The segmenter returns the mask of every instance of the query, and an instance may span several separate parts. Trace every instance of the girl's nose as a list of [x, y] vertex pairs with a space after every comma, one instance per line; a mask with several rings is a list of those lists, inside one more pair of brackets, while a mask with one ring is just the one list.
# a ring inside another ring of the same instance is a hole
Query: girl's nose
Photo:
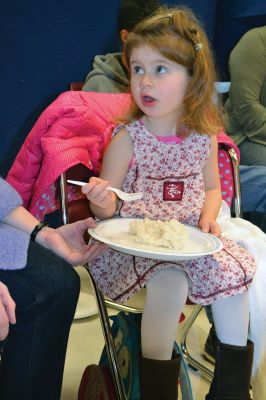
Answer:
[[152, 78], [151, 78], [149, 74], [145, 73], [147, 74], [144, 74], [141, 80], [140, 85], [143, 88], [147, 87], [151, 87], [153, 84]]

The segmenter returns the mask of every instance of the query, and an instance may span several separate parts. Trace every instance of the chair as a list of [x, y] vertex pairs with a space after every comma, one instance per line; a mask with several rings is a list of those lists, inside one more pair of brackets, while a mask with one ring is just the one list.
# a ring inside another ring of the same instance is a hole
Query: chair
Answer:
[[[238, 169], [239, 151], [229, 137], [222, 132], [218, 135], [219, 149], [219, 155], [220, 173], [222, 188], [223, 198], [227, 201], [230, 206], [234, 195], [235, 203], [235, 208], [236, 216], [241, 216], [241, 201], [240, 182]], [[213, 373], [211, 370], [201, 363], [200, 363], [191, 356], [188, 350], [186, 343], [187, 335], [200, 312], [203, 307], [195, 304], [193, 310], [183, 326], [183, 334], [181, 338], [181, 349], [189, 365], [198, 370], [207, 378], [212, 379]], [[108, 330], [106, 333], [106, 328], [108, 325], [108, 316], [104, 304], [119, 309], [123, 309], [130, 312], [141, 312], [141, 309], [135, 309], [131, 307], [118, 305], [102, 296], [94, 282], [92, 277], [91, 277], [97, 299], [99, 306], [100, 317], [102, 322], [103, 330], [105, 333], [106, 343], [111, 346], [111, 352], [113, 347], [110, 341]], [[61, 188], [63, 195], [62, 200], [67, 198], [64, 194], [66, 189], [66, 177], [63, 173], [61, 177]], [[63, 200], [62, 205], [63, 214], [67, 214], [69, 211], [69, 206], [67, 202]], [[117, 369], [113, 371], [113, 375], [117, 375]], [[81, 181], [81, 177], [80, 175], [75, 178]], [[115, 354], [109, 356], [113, 359], [115, 359]], [[119, 379], [118, 377], [117, 387], [119, 388]]]
[[[124, 398], [122, 379], [120, 375], [114, 344], [110, 332], [110, 326], [106, 306], [129, 312], [142, 312], [141, 309], [125, 305], [119, 305], [108, 299], [103, 297], [94, 280], [89, 271], [88, 265], [85, 267], [91, 279], [97, 301], [98, 309], [106, 344], [109, 351], [110, 364], [113, 368], [112, 374], [119, 400]], [[71, 177], [72, 179], [83, 180], [87, 181], [91, 175], [89, 170], [86, 177], [77, 170], [75, 175], [72, 170], [71, 176], [67, 173], [62, 174], [60, 178], [60, 182], [62, 197], [62, 201], [61, 205], [63, 214], [64, 223], [70, 222], [78, 218], [84, 218], [90, 214], [90, 210], [88, 208], [88, 203], [86, 200], [78, 202], [79, 210], [76, 206], [72, 208], [74, 204], [68, 203], [66, 193], [66, 180]], [[193, 309], [191, 313], [184, 323], [182, 331], [181, 342], [181, 349], [185, 358], [190, 366], [194, 369], [199, 370], [207, 379], [212, 379], [213, 375], [212, 370], [193, 358], [189, 352], [186, 343], [188, 333], [203, 307], [203, 306], [193, 304]], [[238, 165], [238, 160], [236, 151], [232, 149], [231, 155], [229, 152], [228, 145], [220, 143], [219, 148], [219, 153], [222, 154], [228, 151], [228, 157], [233, 156], [232, 165], [232, 169], [237, 169]], [[236, 211], [238, 214], [238, 206], [242, 203], [238, 202], [236, 205]], [[235, 180], [239, 185], [239, 178], [237, 174]], [[241, 197], [237, 190], [239, 200]], [[223, 160], [225, 159], [223, 155]]]
[[[235, 204], [235, 208], [236, 216], [241, 216], [241, 199], [240, 184], [238, 166], [239, 153], [237, 148], [228, 136], [221, 132], [218, 137], [219, 147], [219, 157], [220, 173], [223, 197], [230, 205], [234, 196]], [[118, 395], [122, 399], [124, 395], [122, 382], [116, 358], [115, 350], [110, 333], [109, 322], [106, 305], [120, 310], [122, 309], [129, 312], [141, 312], [142, 309], [130, 307], [126, 305], [119, 305], [103, 297], [92, 277], [90, 276], [97, 300], [99, 310], [99, 314], [103, 329], [105, 340], [110, 353], [109, 356], [113, 369], [112, 373]], [[74, 168], [62, 174], [60, 178], [60, 185], [62, 197], [61, 204], [64, 224], [73, 219], [71, 215], [75, 214], [75, 202], [68, 202], [66, 192], [67, 187], [66, 182], [67, 178], [87, 181], [91, 175], [91, 171], [87, 170], [87, 177], [82, 170]], [[181, 338], [181, 349], [189, 365], [198, 370], [206, 377], [211, 379], [213, 375], [212, 371], [204, 365], [193, 358], [189, 352], [186, 343], [187, 335], [200, 312], [203, 306], [198, 305], [194, 305], [193, 309], [183, 326], [183, 334]], [[78, 201], [79, 212], [83, 211], [83, 217], [87, 216], [88, 208], [88, 203], [85, 207], [86, 202]], [[70, 86], [77, 88], [81, 86], [80, 83], [79, 86], [75, 85]]]

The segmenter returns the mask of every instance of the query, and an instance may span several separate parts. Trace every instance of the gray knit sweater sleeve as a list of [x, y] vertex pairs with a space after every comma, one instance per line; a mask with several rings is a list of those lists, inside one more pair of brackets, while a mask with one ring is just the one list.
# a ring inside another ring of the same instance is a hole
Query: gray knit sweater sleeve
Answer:
[[6, 217], [9, 213], [22, 204], [22, 200], [18, 193], [3, 179], [0, 176], [0, 221], [2, 221], [4, 217]]
[[20, 269], [26, 266], [29, 241], [29, 235], [22, 231], [4, 223], [3, 219], [17, 207], [21, 205], [22, 201], [18, 193], [4, 180], [0, 176], [0, 269]]

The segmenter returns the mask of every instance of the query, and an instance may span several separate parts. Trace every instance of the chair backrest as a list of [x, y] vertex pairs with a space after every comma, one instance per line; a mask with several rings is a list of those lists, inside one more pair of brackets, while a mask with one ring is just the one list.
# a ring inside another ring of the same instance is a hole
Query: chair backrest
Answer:
[[84, 82], [71, 82], [70, 85], [70, 90], [73, 91], [81, 91], [82, 89], [82, 85], [83, 87]]
[[[242, 208], [241, 191], [239, 169], [240, 154], [239, 150], [235, 144], [228, 135], [223, 132], [218, 135], [219, 149], [218, 156], [222, 195], [223, 199], [231, 206], [232, 200], [234, 197], [235, 207], [235, 213], [237, 217], [242, 217]], [[229, 81], [222, 82], [222, 81], [215, 82], [216, 98], [215, 100], [223, 105], [231, 86], [231, 82]]]

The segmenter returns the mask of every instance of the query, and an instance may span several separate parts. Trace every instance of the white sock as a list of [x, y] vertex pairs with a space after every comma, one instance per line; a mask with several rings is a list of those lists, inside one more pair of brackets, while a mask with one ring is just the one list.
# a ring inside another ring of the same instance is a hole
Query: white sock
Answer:
[[185, 305], [188, 293], [188, 277], [184, 271], [171, 268], [159, 270], [146, 284], [147, 292], [142, 320], [141, 332], [142, 352], [143, 357], [151, 359], [162, 360], [167, 360], [171, 359], [172, 353], [180, 316]]

